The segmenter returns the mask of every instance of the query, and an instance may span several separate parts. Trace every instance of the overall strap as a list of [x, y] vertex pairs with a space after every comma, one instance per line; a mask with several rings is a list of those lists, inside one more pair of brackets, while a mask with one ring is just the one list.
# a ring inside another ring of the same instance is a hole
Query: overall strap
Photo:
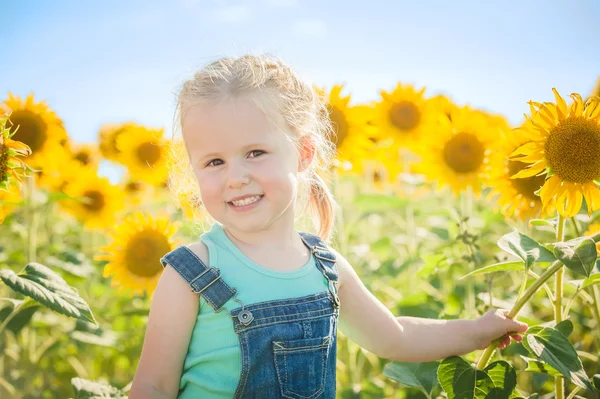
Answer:
[[337, 288], [338, 276], [339, 276], [337, 268], [335, 267], [336, 259], [334, 254], [320, 237], [306, 232], [299, 232], [300, 235], [304, 243], [310, 248], [311, 252], [315, 257], [317, 265], [329, 283], [329, 289], [334, 299], [335, 305], [339, 308], [339, 300]]
[[215, 312], [218, 312], [228, 300], [237, 294], [237, 289], [229, 287], [221, 278], [220, 269], [213, 267], [207, 267], [193, 251], [184, 245], [169, 252], [160, 259], [163, 269], [168, 264], [172, 266], [189, 284], [193, 292], [198, 293], [210, 304]]

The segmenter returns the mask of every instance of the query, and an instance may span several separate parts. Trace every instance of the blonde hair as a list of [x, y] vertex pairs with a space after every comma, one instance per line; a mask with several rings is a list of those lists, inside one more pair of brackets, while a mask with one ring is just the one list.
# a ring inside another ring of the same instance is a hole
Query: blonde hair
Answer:
[[[333, 231], [335, 215], [338, 206], [326, 183], [332, 161], [335, 154], [335, 146], [330, 138], [333, 131], [326, 104], [322, 97], [312, 85], [304, 81], [287, 65], [280, 59], [274, 56], [264, 54], [259, 56], [249, 55], [222, 58], [212, 62], [194, 74], [193, 78], [184, 82], [177, 99], [176, 128], [181, 128], [181, 124], [188, 109], [195, 104], [213, 104], [231, 96], [238, 97], [245, 96], [273, 122], [281, 119], [287, 125], [287, 129], [281, 129], [292, 142], [299, 151], [302, 139], [309, 138], [314, 146], [315, 154], [313, 161], [306, 170], [299, 174], [299, 188], [297, 192], [297, 200], [301, 205], [296, 208], [296, 221], [303, 215], [308, 215], [321, 238], [327, 241]], [[182, 156], [184, 145], [171, 147], [176, 151], [172, 155], [170, 162], [171, 173], [168, 186], [180, 198], [194, 197], [193, 192], [198, 192], [197, 182], [193, 175], [188, 156]], [[197, 209], [201, 202], [200, 198], [195, 205]]]

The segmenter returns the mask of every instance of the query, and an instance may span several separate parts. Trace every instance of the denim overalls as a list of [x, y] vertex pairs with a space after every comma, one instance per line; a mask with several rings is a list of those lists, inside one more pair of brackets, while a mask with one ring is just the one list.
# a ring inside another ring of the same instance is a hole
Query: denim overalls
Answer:
[[[265, 399], [276, 398], [309, 399], [336, 399], [336, 359], [337, 327], [340, 305], [337, 289], [338, 272], [335, 266], [335, 257], [319, 237], [305, 232], [299, 232], [300, 236], [315, 258], [315, 263], [328, 281], [329, 290], [303, 297], [261, 302], [245, 306], [236, 296], [238, 290], [227, 285], [220, 276], [220, 270], [215, 267], [207, 267], [187, 246], [180, 246], [160, 259], [163, 268], [168, 263], [188, 281], [193, 292], [198, 293], [209, 303], [215, 312], [225, 311], [232, 319], [240, 344], [242, 362], [240, 380], [233, 398]], [[223, 305], [232, 298], [242, 306], [229, 311]]]

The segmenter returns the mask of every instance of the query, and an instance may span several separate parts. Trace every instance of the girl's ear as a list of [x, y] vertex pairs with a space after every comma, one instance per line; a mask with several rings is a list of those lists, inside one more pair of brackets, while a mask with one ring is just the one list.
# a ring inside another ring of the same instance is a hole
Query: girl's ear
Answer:
[[298, 172], [301, 172], [307, 169], [311, 164], [314, 158], [315, 154], [315, 148], [313, 140], [310, 136], [304, 136], [300, 142], [300, 146], [298, 166]]

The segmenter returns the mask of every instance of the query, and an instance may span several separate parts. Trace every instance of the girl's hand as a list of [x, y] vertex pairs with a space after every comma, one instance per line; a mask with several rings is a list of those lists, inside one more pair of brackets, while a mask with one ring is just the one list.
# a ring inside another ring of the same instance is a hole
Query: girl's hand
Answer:
[[528, 330], [528, 325], [522, 322], [510, 319], [506, 317], [509, 311], [504, 309], [491, 309], [479, 318], [475, 320], [477, 326], [475, 333], [477, 347], [482, 350], [488, 347], [492, 341], [504, 337], [498, 346], [498, 348], [502, 349], [509, 345], [511, 341], [511, 336], [517, 342], [521, 342], [522, 338], [520, 334]]

